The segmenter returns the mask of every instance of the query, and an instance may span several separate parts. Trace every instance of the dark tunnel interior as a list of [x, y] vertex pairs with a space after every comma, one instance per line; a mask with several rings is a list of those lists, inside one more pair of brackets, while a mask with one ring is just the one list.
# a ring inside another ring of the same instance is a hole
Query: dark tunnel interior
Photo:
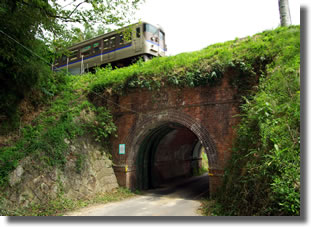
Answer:
[[179, 181], [196, 175], [202, 167], [202, 152], [206, 152], [204, 149], [196, 135], [189, 129], [179, 124], [173, 123], [167, 123], [151, 131], [144, 139], [140, 146], [137, 159], [137, 175], [138, 189], [144, 190], [158, 188], [164, 185]]

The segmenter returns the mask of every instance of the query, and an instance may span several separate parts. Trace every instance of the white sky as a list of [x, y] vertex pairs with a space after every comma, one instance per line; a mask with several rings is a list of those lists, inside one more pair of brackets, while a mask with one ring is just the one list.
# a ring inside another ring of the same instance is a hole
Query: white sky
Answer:
[[[137, 17], [153, 24], [158, 24], [162, 26], [166, 33], [166, 40], [168, 48], [167, 55], [173, 55], [184, 52], [199, 50], [211, 44], [222, 42], [251, 35], [269, 29], [274, 29], [280, 25], [278, 4], [278, 0], [145, 0], [146, 2], [141, 6], [141, 10], [137, 13]], [[300, 4], [299, 0], [289, 0], [291, 17], [293, 24], [300, 24]]]

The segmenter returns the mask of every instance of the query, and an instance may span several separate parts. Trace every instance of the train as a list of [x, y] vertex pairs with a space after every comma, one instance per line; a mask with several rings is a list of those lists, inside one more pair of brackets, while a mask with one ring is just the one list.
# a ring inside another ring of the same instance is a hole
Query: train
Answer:
[[158, 25], [154, 25], [146, 22], [138, 22], [138, 23], [130, 25], [112, 32], [107, 33], [88, 40], [83, 41], [68, 48], [70, 54], [61, 56], [56, 59], [53, 65], [53, 70], [58, 71], [63, 69], [72, 74], [81, 74], [93, 70], [97, 67], [103, 66], [109, 63], [115, 66], [120, 67], [127, 65], [135, 59], [143, 58], [145, 61], [153, 57], [165, 56], [167, 50], [167, 46], [165, 40], [165, 33], [162, 27]]

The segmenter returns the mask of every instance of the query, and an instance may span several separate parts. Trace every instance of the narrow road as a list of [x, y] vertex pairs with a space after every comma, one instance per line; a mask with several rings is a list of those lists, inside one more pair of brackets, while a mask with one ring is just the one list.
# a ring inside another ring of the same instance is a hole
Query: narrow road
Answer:
[[208, 194], [208, 175], [206, 174], [201, 176], [189, 178], [169, 185], [165, 185], [160, 188], [146, 191], [141, 195], [137, 197], [117, 202], [107, 204], [90, 206], [74, 212], [67, 213], [66, 216], [200, 216], [197, 210], [200, 206], [199, 198]]

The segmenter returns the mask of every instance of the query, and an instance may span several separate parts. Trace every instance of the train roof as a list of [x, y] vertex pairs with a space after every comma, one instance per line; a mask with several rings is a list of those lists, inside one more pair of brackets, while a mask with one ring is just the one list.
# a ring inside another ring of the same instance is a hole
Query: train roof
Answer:
[[69, 50], [74, 49], [78, 47], [82, 46], [90, 42], [93, 42], [101, 39], [102, 37], [108, 35], [106, 36], [112, 35], [122, 30], [123, 29], [128, 28], [128, 27], [136, 25], [140, 23], [145, 23], [150, 24], [158, 28], [162, 31], [164, 32], [162, 27], [159, 25], [155, 25], [145, 21], [141, 21], [136, 23], [135, 23], [118, 29], [107, 33], [102, 34], [90, 39], [82, 41], [82, 42], [77, 43], [73, 45], [68, 48]]

